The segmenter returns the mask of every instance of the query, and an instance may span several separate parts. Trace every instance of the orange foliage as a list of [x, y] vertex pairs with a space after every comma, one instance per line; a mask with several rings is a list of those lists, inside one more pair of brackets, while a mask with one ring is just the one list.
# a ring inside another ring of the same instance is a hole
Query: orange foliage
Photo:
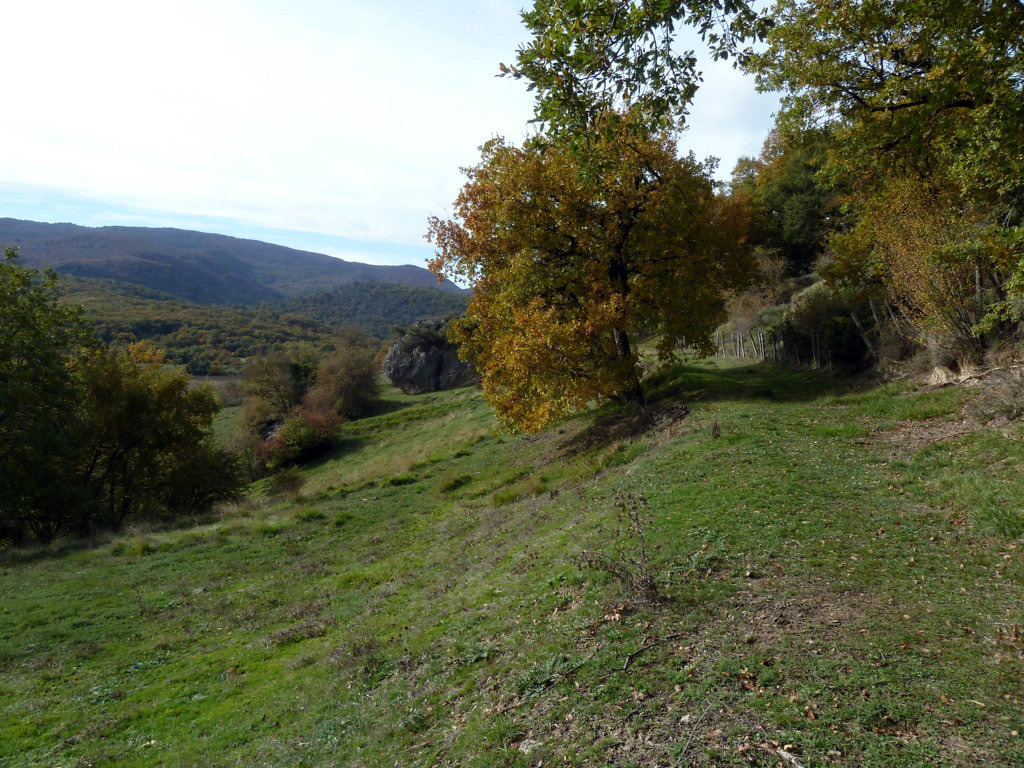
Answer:
[[643, 139], [625, 127], [619, 139], [604, 139], [595, 150], [603, 160], [595, 178], [587, 177], [574, 155], [539, 141], [517, 148], [496, 139], [483, 146], [481, 164], [466, 170], [468, 181], [457, 198], [452, 220], [431, 219], [428, 239], [436, 245], [435, 273], [473, 284], [473, 298], [465, 316], [453, 326], [463, 356], [477, 365], [486, 397], [507, 425], [533, 431], [602, 397], [633, 399], [640, 396], [636, 332], [656, 334], [660, 358], [670, 359], [679, 339], [706, 351], [710, 334], [724, 316], [724, 294], [741, 286], [749, 272], [749, 252], [743, 244], [744, 208], [717, 194], [708, 165], [676, 156], [676, 144], [667, 137]]

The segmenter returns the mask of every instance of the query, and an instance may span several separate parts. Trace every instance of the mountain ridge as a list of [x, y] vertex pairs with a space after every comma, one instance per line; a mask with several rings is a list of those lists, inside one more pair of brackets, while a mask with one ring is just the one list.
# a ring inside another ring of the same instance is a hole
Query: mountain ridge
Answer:
[[459, 295], [464, 291], [449, 280], [440, 283], [430, 270], [413, 265], [393, 266], [360, 263], [256, 240], [187, 229], [116, 226], [88, 227], [71, 223], [48, 223], [0, 217], [0, 245], [19, 247], [23, 263], [32, 267], [53, 266], [58, 272], [88, 278], [111, 279], [155, 289], [202, 305], [254, 304], [301, 296], [350, 282], [381, 282], [414, 287], [432, 288]]

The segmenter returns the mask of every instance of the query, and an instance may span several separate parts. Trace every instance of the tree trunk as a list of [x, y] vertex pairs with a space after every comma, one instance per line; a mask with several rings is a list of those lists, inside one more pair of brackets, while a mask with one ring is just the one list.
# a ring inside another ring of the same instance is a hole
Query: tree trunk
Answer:
[[[617, 395], [617, 399], [626, 404], [644, 405], [645, 399], [640, 382], [634, 373], [633, 380], [630, 386], [625, 390]], [[620, 361], [629, 361], [632, 356], [631, 344], [627, 332], [623, 329], [614, 329], [613, 333], [617, 354]]]

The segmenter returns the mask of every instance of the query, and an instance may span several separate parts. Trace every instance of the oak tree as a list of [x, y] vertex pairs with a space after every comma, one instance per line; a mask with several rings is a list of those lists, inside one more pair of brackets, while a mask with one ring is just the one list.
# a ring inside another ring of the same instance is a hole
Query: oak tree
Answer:
[[655, 335], [660, 358], [669, 359], [680, 339], [699, 351], [708, 349], [708, 336], [723, 316], [724, 294], [740, 285], [748, 271], [741, 212], [716, 192], [710, 165], [677, 156], [676, 142], [664, 134], [646, 139], [625, 127], [617, 137], [600, 137], [595, 148], [607, 159], [599, 177], [582, 181], [579, 156], [559, 145], [536, 139], [519, 148], [496, 138], [483, 146], [480, 164], [465, 170], [468, 180], [457, 198], [452, 220], [431, 219], [428, 237], [435, 245], [434, 272], [472, 284], [474, 295], [465, 315], [452, 326], [463, 356], [477, 365], [485, 395], [506, 424], [532, 431], [604, 397], [636, 401], [642, 399], [636, 335], [641, 330]]

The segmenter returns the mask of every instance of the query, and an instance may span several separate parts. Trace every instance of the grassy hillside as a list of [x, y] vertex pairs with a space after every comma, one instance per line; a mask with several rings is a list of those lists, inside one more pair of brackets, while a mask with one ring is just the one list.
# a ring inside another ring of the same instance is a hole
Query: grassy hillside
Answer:
[[[338, 452], [307, 469], [301, 498], [269, 500], [256, 488], [250, 501], [189, 529], [131, 534], [88, 548], [5, 556], [0, 574], [0, 766], [72, 765], [491, 766], [1009, 766], [1023, 763], [1024, 581], [1021, 552], [1024, 451], [1021, 428], [974, 430], [958, 415], [969, 390], [909, 391], [898, 386], [845, 394], [825, 375], [751, 365], [675, 368], [651, 383], [662, 398], [659, 422], [640, 435], [616, 413], [590, 415], [533, 438], [496, 433], [490, 413], [473, 388], [417, 397], [391, 394], [387, 413], [349, 424]], [[650, 507], [645, 536], [662, 599], [648, 603], [607, 572], [577, 566], [583, 549], [603, 553], [619, 564], [638, 547], [618, 522], [616, 506], [639, 496]]]

